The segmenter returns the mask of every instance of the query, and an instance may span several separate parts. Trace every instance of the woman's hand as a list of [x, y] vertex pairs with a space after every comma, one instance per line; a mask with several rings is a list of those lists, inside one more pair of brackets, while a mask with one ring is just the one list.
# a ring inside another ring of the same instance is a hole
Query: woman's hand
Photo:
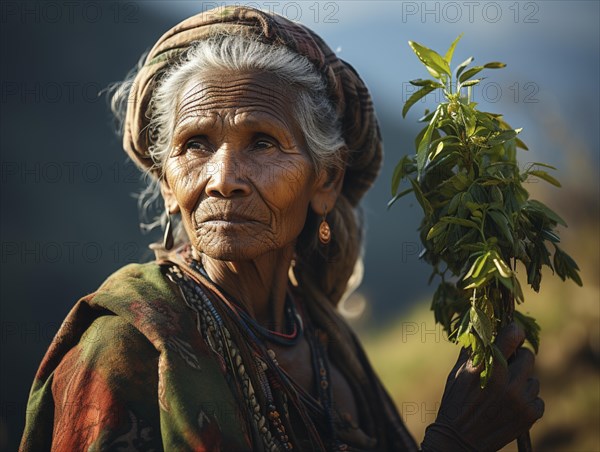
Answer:
[[449, 375], [436, 422], [428, 427], [422, 446], [423, 451], [469, 450], [486, 451], [496, 451], [527, 431], [535, 421], [542, 417], [544, 410], [544, 402], [538, 397], [539, 389], [539, 381], [532, 377], [534, 358], [533, 352], [521, 347], [525, 337], [524, 332], [516, 323], [512, 323], [502, 330], [496, 338], [496, 343], [508, 362], [508, 366], [495, 365], [492, 376], [484, 389], [480, 388], [480, 367], [474, 367], [468, 357], [468, 352], [463, 348], [456, 364]]

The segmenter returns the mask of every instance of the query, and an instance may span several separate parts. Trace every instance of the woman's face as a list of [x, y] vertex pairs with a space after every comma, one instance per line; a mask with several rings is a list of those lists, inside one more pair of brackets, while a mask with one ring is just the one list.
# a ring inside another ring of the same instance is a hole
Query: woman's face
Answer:
[[301, 131], [292, 114], [293, 92], [284, 88], [274, 75], [266, 73], [237, 73], [219, 72], [198, 82], [190, 82], [184, 89], [177, 107], [172, 150], [164, 165], [165, 182], [161, 186], [168, 210], [172, 212], [180, 211], [184, 227], [195, 249], [215, 259], [226, 260], [247, 260], [294, 243], [304, 225], [311, 201], [316, 212], [322, 214], [327, 202], [330, 208], [335, 199], [328, 196], [326, 177], [316, 175], [305, 145]]

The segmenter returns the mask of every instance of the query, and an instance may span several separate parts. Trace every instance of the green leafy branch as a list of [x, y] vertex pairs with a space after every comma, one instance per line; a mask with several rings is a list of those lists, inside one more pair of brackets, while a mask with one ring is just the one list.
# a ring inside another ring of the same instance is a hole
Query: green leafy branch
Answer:
[[504, 68], [505, 63], [495, 62], [471, 67], [472, 57], [459, 64], [452, 73], [450, 66], [460, 35], [452, 44], [444, 56], [411, 40], [410, 46], [433, 78], [412, 80], [411, 84], [419, 88], [406, 101], [402, 112], [403, 116], [421, 99], [436, 90], [443, 92], [443, 99], [432, 112], [427, 111], [420, 121], [426, 124], [415, 139], [416, 154], [403, 156], [395, 168], [392, 178], [390, 207], [400, 198], [412, 192], [425, 213], [419, 229], [424, 249], [423, 259], [434, 267], [430, 281], [437, 276], [441, 281], [433, 297], [432, 306], [436, 321], [442, 325], [450, 339], [469, 349], [475, 365], [482, 364], [481, 385], [485, 385], [491, 374], [493, 361], [506, 362], [494, 342], [498, 329], [515, 319], [523, 325], [528, 340], [537, 353], [539, 345], [539, 327], [534, 319], [516, 311], [514, 305], [524, 301], [523, 292], [516, 271], [518, 261], [526, 268], [527, 282], [535, 291], [539, 291], [543, 265], [548, 266], [563, 280], [568, 278], [581, 285], [577, 263], [559, 246], [558, 225], [567, 227], [565, 221], [555, 212], [541, 202], [531, 199], [523, 183], [534, 176], [560, 188], [560, 183], [549, 173], [554, 167], [541, 163], [533, 163], [523, 170], [519, 168], [516, 157], [517, 149], [527, 150], [527, 146], [517, 137], [521, 130], [511, 128], [500, 114], [478, 111], [476, 103], [471, 100], [471, 90], [484, 78], [476, 78], [483, 70]]

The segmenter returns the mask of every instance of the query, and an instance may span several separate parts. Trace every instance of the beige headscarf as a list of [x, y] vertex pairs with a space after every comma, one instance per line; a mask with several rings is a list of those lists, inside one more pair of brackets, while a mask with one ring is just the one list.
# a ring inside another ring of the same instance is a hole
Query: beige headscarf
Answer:
[[136, 164], [144, 170], [151, 168], [153, 163], [148, 152], [149, 143], [148, 128], [148, 106], [157, 83], [162, 73], [171, 65], [177, 62], [181, 54], [187, 50], [193, 42], [207, 38], [217, 33], [227, 33], [254, 34], [267, 43], [274, 45], [283, 45], [308, 58], [327, 80], [330, 97], [342, 121], [343, 134], [349, 153], [342, 191], [352, 206], [356, 206], [377, 176], [382, 161], [382, 146], [381, 137], [371, 98], [366, 86], [351, 65], [338, 58], [319, 36], [304, 26], [277, 15], [251, 8], [238, 6], [231, 6], [213, 9], [191, 17], [173, 27], [162, 36], [150, 51], [143, 66], [139, 71], [132, 86], [125, 119], [123, 144], [124, 148]]

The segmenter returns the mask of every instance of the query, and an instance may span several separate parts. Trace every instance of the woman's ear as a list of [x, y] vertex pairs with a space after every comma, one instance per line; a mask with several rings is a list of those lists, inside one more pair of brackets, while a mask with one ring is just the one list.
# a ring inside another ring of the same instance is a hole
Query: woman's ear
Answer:
[[173, 214], [178, 213], [180, 209], [173, 191], [165, 177], [160, 178], [160, 190], [165, 204], [165, 208], [169, 214]]
[[345, 170], [344, 168], [333, 168], [329, 169], [323, 169], [320, 173], [317, 180], [317, 189], [311, 200], [311, 206], [313, 210], [317, 215], [322, 216], [331, 211], [337, 200], [342, 188], [344, 178]]

